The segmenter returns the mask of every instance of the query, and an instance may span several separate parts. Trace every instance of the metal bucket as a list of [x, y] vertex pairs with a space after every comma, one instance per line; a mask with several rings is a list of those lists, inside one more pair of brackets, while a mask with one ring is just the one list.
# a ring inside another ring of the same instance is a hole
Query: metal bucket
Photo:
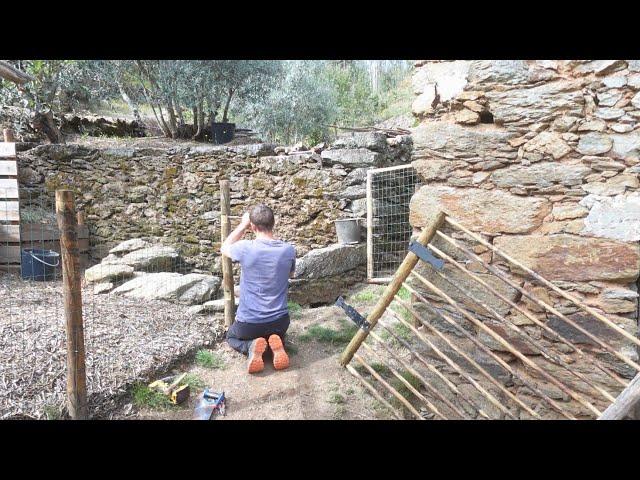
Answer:
[[356, 244], [360, 242], [361, 234], [359, 222], [361, 218], [350, 218], [344, 219], [335, 220], [336, 231], [338, 239], [338, 243], [343, 244]]

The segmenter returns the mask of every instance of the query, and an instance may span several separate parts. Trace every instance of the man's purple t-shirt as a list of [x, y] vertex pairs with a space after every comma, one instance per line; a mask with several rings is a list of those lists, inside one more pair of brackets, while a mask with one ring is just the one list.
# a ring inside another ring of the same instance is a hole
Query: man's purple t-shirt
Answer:
[[241, 264], [239, 308], [236, 313], [236, 320], [249, 323], [264, 323], [276, 320], [288, 313], [287, 298], [290, 273], [294, 272], [296, 255], [295, 249], [291, 244], [278, 240], [254, 239], [256, 240], [241, 240], [231, 245], [229, 251], [231, 259]]

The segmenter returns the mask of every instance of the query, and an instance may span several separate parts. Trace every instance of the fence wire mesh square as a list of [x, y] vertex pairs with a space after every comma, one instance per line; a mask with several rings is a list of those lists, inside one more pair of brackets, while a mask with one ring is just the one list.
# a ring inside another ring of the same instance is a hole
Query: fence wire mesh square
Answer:
[[369, 207], [367, 215], [368, 235], [367, 241], [368, 257], [368, 279], [384, 279], [392, 276], [404, 258], [408, 250], [408, 246], [412, 233], [412, 228], [409, 222], [409, 203], [417, 188], [421, 186], [418, 176], [412, 165], [369, 170], [368, 177], [367, 203]]

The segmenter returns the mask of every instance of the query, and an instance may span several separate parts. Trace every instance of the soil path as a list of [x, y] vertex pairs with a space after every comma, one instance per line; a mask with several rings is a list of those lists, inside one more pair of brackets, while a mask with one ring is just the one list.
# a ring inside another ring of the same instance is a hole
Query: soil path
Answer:
[[[181, 370], [197, 375], [205, 385], [216, 391], [225, 391], [227, 399], [226, 406], [226, 416], [219, 419], [238, 420], [267, 419], [390, 419], [392, 415], [374, 400], [356, 379], [337, 362], [344, 345], [343, 340], [331, 342], [311, 333], [320, 326], [339, 332], [344, 326], [344, 314], [336, 307], [321, 307], [313, 309], [305, 309], [293, 314], [287, 342], [294, 346], [290, 351], [290, 368], [284, 371], [275, 371], [272, 365], [270, 351], [265, 356], [265, 371], [252, 375], [246, 374], [246, 358], [232, 350], [224, 343], [215, 347], [213, 353], [224, 361], [224, 368], [206, 368], [192, 364]], [[164, 419], [187, 420], [191, 419], [195, 405], [204, 388], [193, 389], [187, 404], [156, 412], [145, 407], [122, 418], [137, 419]]]

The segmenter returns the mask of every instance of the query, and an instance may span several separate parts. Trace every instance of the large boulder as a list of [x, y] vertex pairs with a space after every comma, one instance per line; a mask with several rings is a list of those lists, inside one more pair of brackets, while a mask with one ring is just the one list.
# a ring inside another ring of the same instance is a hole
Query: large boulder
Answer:
[[333, 143], [332, 148], [357, 149], [363, 148], [383, 153], [387, 150], [388, 147], [385, 133], [379, 132], [356, 132], [351, 135], [340, 137]]
[[366, 263], [366, 244], [350, 245], [335, 244], [327, 247], [313, 250], [296, 261], [295, 279], [305, 278], [309, 279], [327, 277], [345, 272], [356, 268]]
[[109, 251], [110, 254], [125, 254], [133, 251], [138, 250], [152, 246], [151, 243], [141, 239], [131, 239], [120, 243]]
[[217, 293], [220, 283], [220, 279], [209, 275], [195, 273], [183, 275], [178, 273], [165, 272], [141, 274], [116, 288], [112, 293], [119, 294], [143, 300], [161, 300], [190, 305], [201, 303], [208, 300]]
[[520, 197], [503, 191], [476, 189], [471, 188], [461, 189], [444, 186], [431, 186], [427, 185], [422, 187], [412, 198], [410, 202], [410, 215], [409, 220], [412, 226], [419, 228], [424, 227], [435, 211], [442, 210], [458, 220], [468, 228], [490, 234], [503, 233], [528, 233], [541, 226], [544, 217], [551, 212], [551, 204], [545, 199], [533, 197]]
[[92, 283], [102, 283], [129, 278], [133, 276], [134, 268], [128, 265], [116, 264], [98, 264], [84, 271], [85, 281]]
[[[509, 236], [497, 237], [494, 241], [495, 246], [549, 280], [582, 281], [604, 280], [624, 283], [636, 281], [640, 272], [640, 245], [598, 238], [588, 238], [562, 234], [550, 236]], [[494, 261], [502, 258], [494, 254]], [[517, 272], [518, 268], [512, 267]]]
[[150, 271], [168, 271], [172, 270], [179, 258], [179, 253], [175, 248], [168, 246], [157, 245], [141, 249], [125, 254], [118, 262], [133, 267], [135, 270]]

